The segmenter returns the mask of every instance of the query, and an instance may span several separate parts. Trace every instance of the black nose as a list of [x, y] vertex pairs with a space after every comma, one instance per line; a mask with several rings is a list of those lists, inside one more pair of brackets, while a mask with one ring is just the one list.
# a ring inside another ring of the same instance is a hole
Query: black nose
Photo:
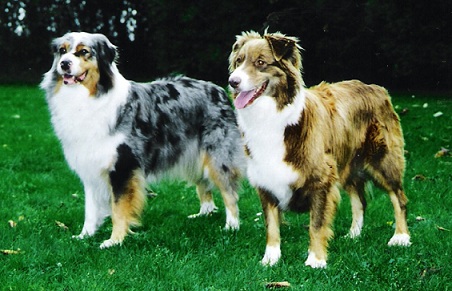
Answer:
[[230, 77], [229, 79], [229, 83], [232, 88], [237, 88], [241, 82], [241, 79], [238, 77]]
[[63, 61], [61, 61], [60, 65], [62, 69], [66, 71], [69, 70], [72, 63], [71, 61], [65, 60]]

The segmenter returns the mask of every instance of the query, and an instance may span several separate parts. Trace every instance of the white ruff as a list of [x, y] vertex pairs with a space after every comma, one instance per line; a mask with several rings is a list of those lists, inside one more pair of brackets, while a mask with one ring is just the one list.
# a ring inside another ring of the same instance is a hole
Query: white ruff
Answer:
[[296, 124], [299, 120], [305, 104], [305, 98], [304, 91], [300, 91], [295, 98], [292, 104], [288, 105], [281, 111], [277, 111], [277, 104], [274, 97], [266, 96], [261, 96], [252, 104], [243, 109], [237, 110], [238, 120], [239, 125], [245, 136], [245, 143], [250, 150], [252, 156], [247, 158], [247, 172], [249, 180], [253, 186], [262, 188], [269, 191], [279, 199], [279, 206], [283, 209], [287, 208], [289, 202], [292, 195], [292, 191], [290, 187], [299, 177], [298, 173], [288, 164], [284, 160], [286, 153], [284, 141], [284, 131], [287, 126]]
[[69, 85], [62, 85], [58, 92], [48, 99], [50, 109], [52, 118], [51, 119], [56, 133], [62, 144], [66, 160], [70, 166], [80, 177], [85, 182], [89, 183], [91, 178], [97, 180], [92, 182], [97, 183], [98, 178], [104, 171], [109, 170], [113, 167], [116, 157], [116, 147], [123, 142], [125, 138], [123, 134], [111, 134], [110, 130], [115, 126], [118, 107], [125, 102], [128, 95], [129, 83], [119, 73], [115, 75], [115, 86], [106, 94], [96, 97], [90, 96], [87, 88], [80, 84]]

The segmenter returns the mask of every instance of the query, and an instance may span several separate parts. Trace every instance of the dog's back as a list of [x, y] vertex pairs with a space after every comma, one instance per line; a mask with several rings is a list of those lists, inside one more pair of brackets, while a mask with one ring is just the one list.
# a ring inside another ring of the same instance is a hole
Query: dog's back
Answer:
[[404, 167], [403, 149], [404, 145], [402, 132], [398, 116], [395, 112], [386, 89], [376, 85], [368, 85], [356, 80], [350, 80], [331, 84], [324, 82], [316, 86], [309, 88], [307, 96], [307, 107], [310, 102], [320, 102], [326, 110], [326, 124], [330, 120], [331, 129], [320, 131], [331, 146], [331, 150], [337, 162], [342, 185], [345, 181], [347, 167], [356, 155], [367, 156], [369, 162], [381, 159], [386, 154], [392, 155], [398, 169], [403, 173]]
[[[198, 157], [199, 153], [189, 153], [189, 150], [202, 151], [214, 158], [214, 162], [222, 162], [215, 168], [233, 171], [242, 167], [243, 161], [242, 147], [240, 141], [240, 134], [237, 127], [236, 119], [226, 92], [220, 87], [211, 83], [180, 76], [162, 79], [149, 83], [131, 83], [131, 93], [128, 101], [120, 110], [117, 126], [117, 130], [138, 138], [129, 138], [134, 142], [131, 146], [134, 153], [143, 159], [141, 163], [147, 174], [157, 175], [161, 172], [166, 172], [177, 164], [192, 163], [192, 161], [179, 159], [187, 152], [186, 157]], [[193, 171], [182, 171], [184, 175], [194, 175]], [[198, 177], [182, 177], [190, 180]]]

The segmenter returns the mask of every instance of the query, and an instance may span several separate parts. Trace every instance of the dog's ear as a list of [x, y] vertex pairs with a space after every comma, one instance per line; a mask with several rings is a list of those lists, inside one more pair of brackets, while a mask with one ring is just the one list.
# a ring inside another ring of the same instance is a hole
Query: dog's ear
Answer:
[[61, 38], [56, 38], [51, 41], [50, 46], [51, 49], [53, 54], [57, 53], [61, 42], [61, 39], [63, 38], [59, 37]]
[[115, 46], [109, 41], [107, 37], [102, 34], [94, 34], [94, 43], [93, 47], [95, 56], [98, 64], [100, 78], [98, 84], [98, 89], [97, 87], [99, 93], [105, 93], [109, 91], [113, 86], [113, 78], [114, 74], [112, 70], [113, 63], [116, 61], [118, 55], [116, 46]]
[[109, 41], [107, 37], [102, 34], [95, 34], [94, 42], [94, 49], [95, 49], [98, 61], [101, 60], [108, 64], [112, 64], [116, 60], [117, 56], [117, 48]]
[[269, 44], [273, 54], [275, 60], [279, 62], [282, 59], [289, 54], [293, 53], [293, 51], [298, 49], [297, 45], [297, 41], [296, 39], [273, 34], [268, 34], [264, 36], [267, 41]]

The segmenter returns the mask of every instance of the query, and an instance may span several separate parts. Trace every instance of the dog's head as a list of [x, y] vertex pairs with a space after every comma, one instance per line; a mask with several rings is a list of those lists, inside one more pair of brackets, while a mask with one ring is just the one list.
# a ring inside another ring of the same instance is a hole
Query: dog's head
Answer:
[[280, 33], [266, 33], [262, 36], [254, 31], [249, 32], [244, 32], [238, 36], [236, 41], [232, 47], [232, 51], [229, 57], [229, 68], [230, 74], [229, 83], [233, 90], [234, 103], [237, 109], [241, 109], [250, 105], [262, 95], [269, 96], [275, 99], [279, 109], [291, 103], [294, 97], [304, 84], [301, 74], [302, 70], [300, 48], [298, 45], [298, 39], [294, 37], [288, 37]]
[[45, 76], [41, 85], [44, 89], [53, 91], [57, 90], [62, 86], [71, 86], [82, 85], [86, 87], [93, 96], [108, 92], [113, 86], [113, 80], [115, 61], [117, 57], [116, 47], [103, 34], [91, 34], [83, 32], [71, 32], [53, 40], [51, 45], [54, 55], [54, 60], [52, 68]]

